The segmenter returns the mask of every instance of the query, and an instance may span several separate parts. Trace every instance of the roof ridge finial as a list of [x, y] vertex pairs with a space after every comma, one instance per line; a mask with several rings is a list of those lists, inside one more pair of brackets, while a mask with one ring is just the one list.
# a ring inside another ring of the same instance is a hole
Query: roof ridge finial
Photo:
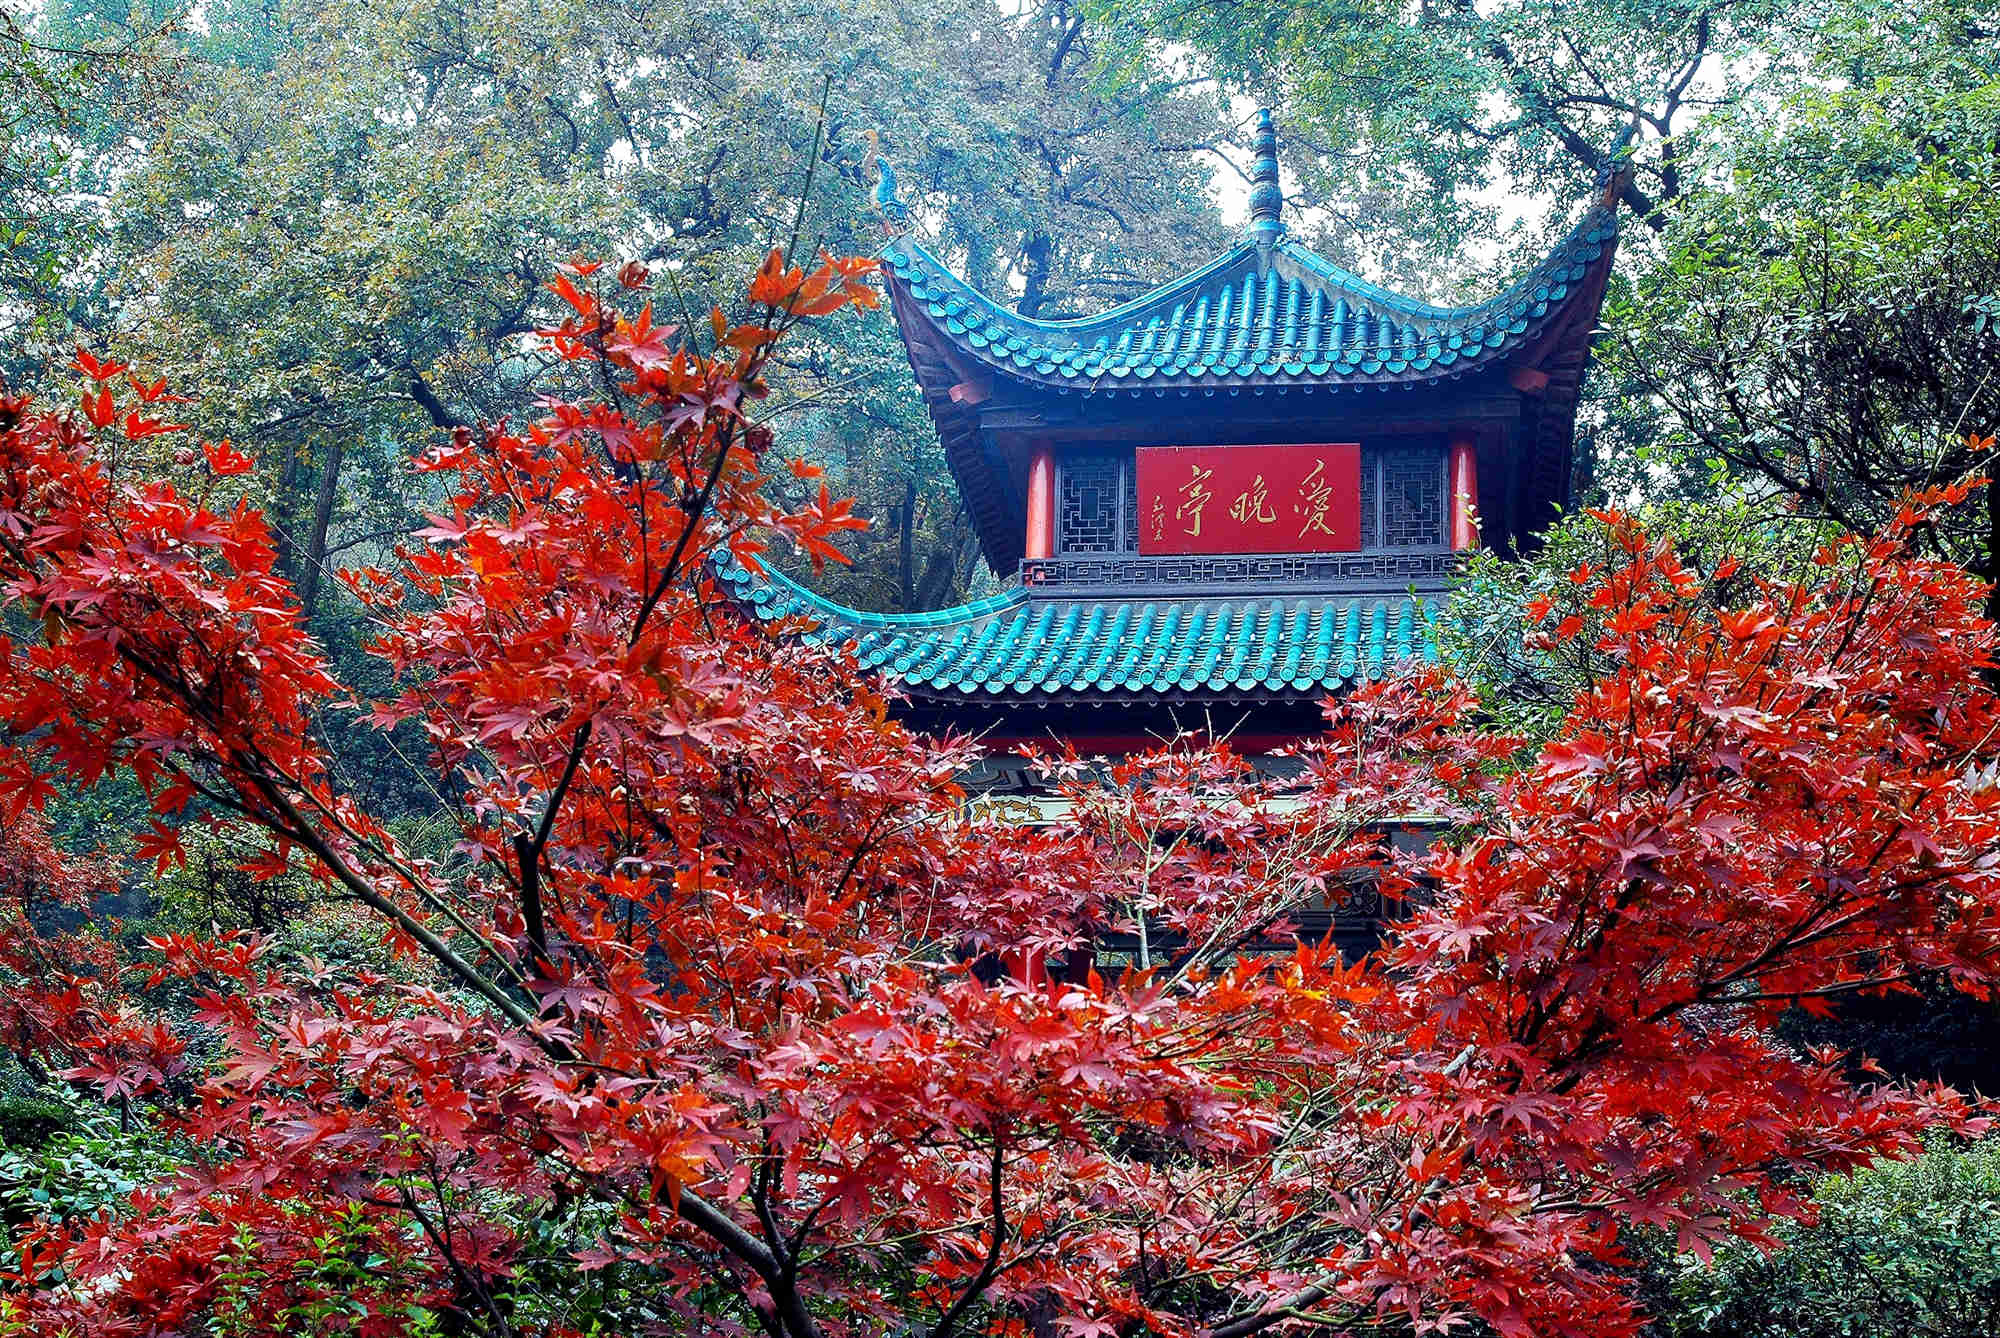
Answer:
[[1276, 137], [1271, 111], [1261, 107], [1256, 114], [1252, 187], [1249, 197], [1250, 211], [1249, 235], [1257, 244], [1267, 265], [1270, 250], [1285, 229], [1281, 216], [1284, 200], [1280, 181]]
[[880, 153], [880, 137], [877, 131], [870, 129], [866, 135], [877, 173], [873, 199], [875, 208], [882, 218], [885, 231], [892, 237], [906, 231], [908, 220], [908, 208], [900, 198], [896, 174], [888, 159]]

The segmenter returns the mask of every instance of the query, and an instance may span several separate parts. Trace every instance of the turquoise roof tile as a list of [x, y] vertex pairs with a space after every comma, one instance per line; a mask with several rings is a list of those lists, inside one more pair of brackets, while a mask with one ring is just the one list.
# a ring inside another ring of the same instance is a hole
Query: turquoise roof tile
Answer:
[[714, 568], [719, 581], [740, 605], [762, 621], [796, 620], [798, 633], [822, 644], [850, 647], [858, 662], [929, 698], [976, 700], [1002, 694], [1073, 699], [1142, 699], [1166, 694], [1319, 696], [1395, 672], [1400, 664], [1436, 658], [1428, 631], [1434, 601], [1410, 595], [1100, 600], [1032, 597], [1022, 590], [931, 614], [878, 615], [836, 605], [777, 572], [755, 573], [725, 556]]

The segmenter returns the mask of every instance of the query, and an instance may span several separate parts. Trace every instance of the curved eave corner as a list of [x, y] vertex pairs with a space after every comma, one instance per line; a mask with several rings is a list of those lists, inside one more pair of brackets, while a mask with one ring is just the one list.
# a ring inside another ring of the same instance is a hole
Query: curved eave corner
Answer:
[[1391, 675], [1406, 664], [1435, 662], [1436, 599], [1410, 595], [1288, 598], [1274, 597], [1131, 600], [1032, 599], [1020, 588], [982, 601], [922, 614], [873, 614], [833, 603], [774, 570], [758, 575], [726, 555], [713, 566], [717, 578], [739, 606], [764, 623], [801, 619], [806, 637], [829, 647], [848, 646], [862, 668], [893, 679], [918, 698], [972, 703], [1008, 698], [1053, 701], [1156, 701], [1182, 698], [1313, 699]]
[[1328, 388], [1440, 381], [1533, 354], [1554, 334], [1593, 325], [1617, 242], [1618, 222], [1614, 205], [1594, 204], [1541, 264], [1498, 296], [1470, 307], [1446, 308], [1420, 302], [1367, 283], [1289, 239], [1278, 241], [1267, 264], [1255, 246], [1243, 242], [1197, 270], [1109, 311], [1077, 320], [1044, 320], [1020, 316], [977, 292], [910, 236], [894, 238], [881, 250], [884, 272], [907, 343], [949, 351], [942, 363], [978, 368], [1009, 379], [1083, 393], [1161, 393], [1258, 385]]

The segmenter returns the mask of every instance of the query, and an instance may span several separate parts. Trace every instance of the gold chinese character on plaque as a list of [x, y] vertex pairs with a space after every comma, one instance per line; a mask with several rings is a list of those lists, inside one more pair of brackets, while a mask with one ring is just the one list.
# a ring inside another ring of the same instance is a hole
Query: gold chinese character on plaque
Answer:
[[1253, 524], [1267, 525], [1275, 522], [1277, 516], [1269, 510], [1267, 486], [1262, 475], [1255, 475], [1250, 487], [1236, 497], [1229, 509], [1229, 514], [1241, 524]]
[[1177, 519], [1189, 522], [1186, 532], [1189, 536], [1200, 536], [1203, 510], [1212, 498], [1212, 491], [1206, 486], [1214, 470], [1202, 468], [1199, 464], [1192, 464], [1190, 478], [1178, 488], [1183, 499], [1176, 513]]
[[1328, 513], [1334, 489], [1326, 480], [1324, 460], [1315, 460], [1314, 465], [1299, 485], [1299, 497], [1293, 508], [1295, 515], [1302, 517], [1300, 537], [1316, 532], [1330, 536], [1334, 534], [1329, 524]]
[[1152, 506], [1149, 516], [1150, 536], [1153, 541], [1160, 541], [1164, 539], [1166, 519], [1166, 515], [1163, 498], [1156, 494], [1152, 497]]

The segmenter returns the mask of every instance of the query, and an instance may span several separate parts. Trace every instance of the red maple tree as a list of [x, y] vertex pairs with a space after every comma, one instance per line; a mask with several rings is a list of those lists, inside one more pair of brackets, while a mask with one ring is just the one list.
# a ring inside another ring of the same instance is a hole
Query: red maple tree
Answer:
[[[1608, 668], [1540, 751], [1478, 729], [1464, 691], [1431, 671], [1334, 702], [1295, 779], [1262, 779], [1226, 749], [1176, 744], [1099, 775], [1072, 757], [1040, 759], [1075, 816], [1045, 829], [981, 818], [954, 783], [971, 745], [911, 735], [849, 665], [737, 617], [704, 574], [720, 546], [751, 562], [774, 536], [826, 561], [855, 518], [826, 492], [796, 511], [772, 501], [773, 437], [747, 415], [773, 343], [797, 320], [872, 299], [863, 262], [827, 261], [807, 274], [774, 255], [749, 289], [750, 319], [661, 328], [583, 264], [555, 284], [571, 316], [548, 336], [564, 357], [605, 375], [600, 403], [551, 402], [534, 425], [462, 434], [421, 461], [454, 492], [390, 567], [341, 574], [374, 619], [396, 692], [370, 699], [338, 681], [308, 634], [256, 510], [218, 501], [251, 461], [225, 443], [178, 450], [203, 482], [170, 485], [154, 458], [180, 440], [165, 391], [84, 352], [79, 408], [0, 398], [0, 572], [7, 608], [40, 630], [0, 649], [0, 799], [12, 829], [29, 833], [57, 772], [82, 785], [127, 772], [158, 813], [141, 855], [170, 866], [187, 822], [229, 819], [268, 835], [253, 873], [304, 866], [371, 915], [408, 970], [389, 975], [290, 957], [255, 935], [158, 938], [129, 962], [72, 949], [23, 896], [10, 899], [0, 986], [15, 1052], [122, 1099], [148, 1099], [195, 1159], [106, 1219], [40, 1224], [10, 1254], [0, 1326], [50, 1333], [621, 1333], [1213, 1335], [1400, 1322], [1439, 1332], [1475, 1316], [1507, 1334], [1631, 1335], [1639, 1329], [1618, 1232], [1629, 1222], [1670, 1226], [1691, 1249], [1801, 1212], [1800, 1175], [1912, 1149], [1925, 1129], [1980, 1123], [1953, 1093], [1852, 1084], [1840, 1055], [1796, 1055], [1772, 1038], [1781, 1012], [1933, 970], [1983, 992], [2000, 950], [2000, 709], [1980, 585], [1904, 542], [1930, 496], [1891, 535], [1829, 546], [1812, 579], [1786, 584], [1694, 571], [1624, 518], [1604, 516], [1605, 561], [1581, 569], [1537, 636], [1588, 639]], [[338, 785], [324, 736], [337, 726], [418, 728], [466, 862], [420, 859]], [[1362, 877], [1410, 898], [1383, 951], [1356, 964], [1290, 928], [1330, 883]], [[196, 1065], [145, 990], [182, 979], [215, 1062]], [[1456, 838], [1399, 865], [1378, 833], [1416, 813], [1452, 824]], [[1117, 941], [1131, 964], [1090, 968], [1092, 946]]]

